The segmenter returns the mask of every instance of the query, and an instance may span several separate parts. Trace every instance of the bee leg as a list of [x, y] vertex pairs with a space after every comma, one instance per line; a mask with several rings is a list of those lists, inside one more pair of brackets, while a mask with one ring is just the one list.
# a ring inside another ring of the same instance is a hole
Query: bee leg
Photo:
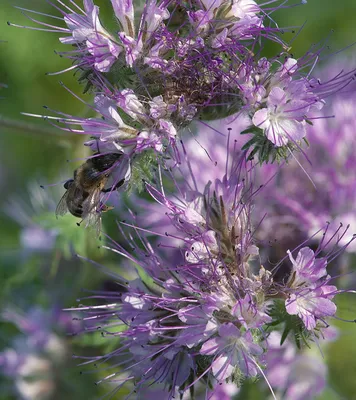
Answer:
[[125, 179], [120, 180], [116, 185], [115, 185], [111, 187], [106, 189], [105, 189], [100, 190], [104, 193], [110, 192], [114, 190], [115, 190], [123, 185], [125, 181]]
[[104, 204], [102, 205], [101, 206], [101, 210], [99, 211], [104, 212], [106, 212], [114, 209], [114, 207], [112, 206], [108, 206]]

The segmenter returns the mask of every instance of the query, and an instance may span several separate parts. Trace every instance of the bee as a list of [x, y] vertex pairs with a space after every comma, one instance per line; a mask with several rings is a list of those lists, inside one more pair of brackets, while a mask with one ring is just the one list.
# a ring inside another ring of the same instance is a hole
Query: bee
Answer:
[[101, 197], [102, 193], [106, 193], [116, 189], [123, 185], [125, 180], [121, 180], [112, 187], [106, 188], [112, 169], [119, 160], [122, 154], [118, 153], [113, 153], [105, 154], [95, 153], [93, 158], [88, 159], [85, 163], [75, 170], [73, 178], [65, 182], [64, 187], [66, 191], [59, 202], [56, 209], [56, 217], [64, 215], [69, 211], [72, 215], [86, 221], [86, 226], [95, 226], [98, 234], [100, 231], [101, 213], [113, 209], [101, 203]]

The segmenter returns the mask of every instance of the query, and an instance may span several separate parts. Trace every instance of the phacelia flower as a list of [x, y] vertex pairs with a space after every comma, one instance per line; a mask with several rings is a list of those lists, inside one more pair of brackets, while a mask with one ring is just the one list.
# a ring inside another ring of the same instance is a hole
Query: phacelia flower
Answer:
[[[191, 190], [189, 182], [195, 181], [193, 176], [180, 180], [167, 170], [168, 177], [175, 183], [177, 196], [168, 195], [163, 188], [146, 184], [146, 189], [159, 204], [164, 207], [174, 229], [174, 235], [167, 231], [165, 235], [170, 252], [158, 252], [143, 235], [139, 226], [133, 225], [141, 244], [121, 229], [135, 253], [128, 251], [128, 246], [113, 242], [107, 248], [125, 257], [143, 272], [128, 280], [117, 275], [116, 279], [123, 288], [122, 293], [110, 293], [107, 304], [78, 307], [86, 322], [96, 321], [99, 327], [90, 326], [89, 331], [102, 330], [103, 334], [120, 337], [121, 346], [113, 354], [93, 358], [92, 362], [109, 359], [114, 355], [123, 360], [121, 365], [126, 374], [116, 371], [100, 382], [116, 380], [119, 386], [132, 383], [136, 392], [144, 392], [149, 385], [165, 386], [167, 399], [188, 393], [194, 386], [209, 385], [215, 389], [218, 384], [232, 382], [239, 387], [244, 379], [264, 374], [265, 362], [267, 330], [286, 322], [289, 333], [308, 338], [308, 332], [312, 331], [315, 337], [323, 336], [328, 327], [327, 318], [334, 316], [337, 310], [332, 297], [342, 292], [332, 285], [326, 271], [327, 261], [338, 253], [319, 258], [323, 246], [315, 253], [307, 247], [301, 249], [296, 259], [289, 253], [293, 269], [285, 283], [274, 282], [272, 273], [258, 263], [259, 250], [253, 236], [251, 201], [254, 197], [251, 171], [246, 173], [247, 161], [237, 148], [240, 157], [234, 156], [221, 172], [223, 176], [207, 183], [202, 190]], [[153, 234], [148, 228], [143, 230]]]
[[[113, 275], [120, 289], [108, 292], [95, 292], [75, 309], [83, 314], [84, 332], [97, 332], [118, 339], [118, 348], [106, 355], [85, 358], [83, 365], [113, 361], [114, 371], [98, 382], [115, 382], [114, 393], [126, 384], [138, 399], [151, 386], [163, 387], [165, 400], [194, 394], [194, 388], [205, 387], [212, 398], [220, 385], [233, 384], [238, 388], [246, 378], [265, 377], [271, 332], [283, 327], [282, 339], [293, 336], [299, 348], [302, 340], [317, 340], [329, 331], [328, 319], [336, 315], [335, 295], [341, 293], [328, 270], [328, 264], [354, 240], [347, 235], [348, 230], [326, 228], [315, 252], [311, 249], [307, 240], [290, 247], [274, 269], [262, 265], [260, 256], [266, 249], [256, 234], [267, 207], [255, 201], [263, 186], [256, 187], [254, 178], [259, 164], [287, 159], [309, 139], [308, 127], [314, 119], [328, 117], [321, 114], [326, 98], [347, 86], [354, 78], [354, 71], [336, 74], [330, 79], [317, 79], [311, 76], [322, 49], [313, 48], [298, 60], [288, 54], [289, 46], [280, 39], [280, 28], [271, 24], [271, 14], [284, 6], [284, 2], [273, 0], [259, 5], [255, 0], [205, 0], [194, 2], [146, 0], [142, 10], [130, 0], [110, 0], [118, 25], [112, 32], [101, 24], [98, 7], [90, 0], [84, 0], [84, 9], [71, 0], [67, 4], [60, 0], [51, 4], [61, 13], [58, 26], [35, 20], [31, 15], [51, 16], [23, 9], [30, 19], [47, 30], [61, 33], [60, 42], [74, 46], [72, 51], [59, 53], [70, 59], [79, 74], [79, 81], [86, 84], [84, 91], [93, 93], [93, 103], [84, 103], [96, 114], [88, 119], [53, 111], [54, 116], [30, 115], [44, 118], [65, 131], [88, 136], [85, 143], [94, 153], [82, 166], [82, 170], [95, 178], [102, 172], [106, 181], [96, 185], [95, 198], [80, 187], [81, 201], [73, 215], [82, 216], [87, 224], [99, 218], [111, 193], [123, 181], [128, 188], [140, 185], [165, 213], [167, 230], [140, 227], [133, 211], [129, 211], [132, 222], [119, 222], [121, 240], [117, 242], [108, 237], [109, 245], [102, 246], [127, 259], [125, 277]], [[311, 199], [298, 180], [298, 199], [288, 192], [293, 179], [282, 179], [282, 190], [274, 190], [275, 197], [284, 201], [300, 219], [314, 227], [320, 219], [311, 219], [312, 208], [301, 204]], [[193, 148], [186, 150], [186, 135], [191, 134], [199, 122], [216, 135], [202, 138], [203, 130], [188, 144]], [[93, 169], [89, 159], [112, 154], [115, 161], [107, 168]], [[279, 56], [270, 58], [261, 58], [265, 41], [272, 41], [280, 47]], [[82, 185], [78, 168], [66, 185], [68, 190]], [[340, 149], [346, 169], [351, 169], [353, 160], [344, 144]], [[275, 273], [288, 258], [290, 266], [284, 279], [279, 280]], [[320, 385], [306, 382], [302, 395], [318, 392]], [[234, 131], [225, 130], [227, 120], [239, 120]], [[61, 201], [56, 212], [60, 215], [67, 211], [68, 203]], [[202, 165], [201, 152], [210, 156], [210, 168]], [[335, 172], [325, 168], [327, 178], [333, 181]], [[145, 235], [165, 238], [163, 245]], [[290, 397], [296, 395], [297, 387], [290, 384]], [[40, 358], [32, 358], [25, 369], [33, 366]], [[235, 137], [240, 134], [247, 138], [243, 145]], [[350, 181], [342, 197], [349, 195]], [[104, 304], [92, 304], [99, 297]], [[5, 356], [2, 360], [4, 365], [11, 357]], [[81, 305], [88, 299], [91, 305]]]
[[[356, 175], [354, 171], [356, 142], [352, 132], [356, 122], [353, 110], [356, 103], [354, 85], [351, 85], [334, 98], [334, 102], [329, 106], [324, 107], [318, 114], [325, 118], [313, 120], [313, 125], [307, 125], [306, 131], [310, 148], [303, 155], [297, 156], [281, 168], [269, 166], [260, 170], [259, 174], [261, 183], [267, 183], [260, 196], [262, 211], [260, 215], [267, 214], [259, 233], [264, 240], [272, 240], [268, 232], [275, 231], [274, 237], [282, 242], [287, 236], [297, 238], [291, 246], [298, 246], [298, 240], [305, 240], [317, 233], [314, 240], [320, 240], [326, 221], [330, 224], [324, 241], [330, 248], [337, 242], [341, 247], [349, 242], [356, 230], [355, 201], [355, 189]], [[325, 82], [332, 81], [341, 67], [341, 62], [336, 62], [327, 66], [320, 73]], [[346, 252], [354, 252], [356, 248], [354, 241], [346, 248]], [[345, 227], [350, 226], [347, 230], [341, 229], [338, 235], [332, 235], [339, 228], [340, 223]], [[343, 67], [347, 69], [346, 60]]]
[[[279, 38], [279, 28], [264, 25], [264, 20], [280, 6], [258, 5], [254, 0], [236, 0], [231, 4], [225, 1], [208, 2], [184, 6], [176, 2], [164, 3], [153, 0], [146, 1], [142, 11], [137, 7], [136, 12], [132, 1], [112, 0], [113, 9], [119, 25], [117, 32], [108, 32], [99, 21], [99, 8], [90, 0], [84, 2], [84, 9], [74, 4], [67, 6], [60, 1], [58, 8], [67, 27], [58, 27], [33, 19], [31, 15], [34, 11], [22, 10], [31, 20], [43, 25], [45, 30], [67, 33], [68, 37], [59, 39], [64, 43], [75, 45], [77, 50], [63, 54], [75, 61], [73, 67], [83, 71], [79, 81], [88, 83], [85, 90], [93, 89], [96, 93], [94, 109], [104, 120], [101, 126], [100, 117], [86, 120], [68, 116], [59, 120], [72, 132], [91, 134], [113, 147], [128, 149], [132, 157], [148, 149], [175, 159], [178, 165], [180, 160], [176, 150], [176, 136], [195, 120], [214, 120], [243, 112], [251, 118], [249, 132], [254, 135], [246, 147], [252, 147], [251, 157], [258, 152], [260, 162], [288, 157], [290, 152], [300, 148], [301, 141], [306, 135], [306, 125], [313, 116], [314, 112], [322, 107], [325, 98], [347, 84], [351, 79], [352, 73], [344, 73], [324, 83], [304, 74], [305, 69], [312, 69], [322, 50], [310, 51], [298, 61], [287, 56], [285, 60], [253, 57], [268, 39], [281, 45], [281, 58], [288, 46]], [[73, 125], [80, 125], [82, 129], [77, 130]], [[135, 19], [139, 19], [139, 25], [135, 26]]]
[[329, 285], [330, 278], [327, 274], [326, 270], [327, 260], [322, 258], [316, 259], [313, 251], [309, 248], [302, 248], [298, 253], [296, 261], [289, 251], [289, 257], [293, 265], [293, 268], [287, 286], [291, 288], [291, 292], [286, 302], [286, 311], [290, 314], [299, 316], [308, 330], [313, 330], [316, 326], [318, 319], [322, 320], [326, 317], [335, 315], [336, 311], [336, 306], [331, 299], [338, 293], [336, 286]]
[[290, 400], [309, 400], [313, 399], [325, 389], [327, 378], [327, 368], [324, 360], [308, 351], [298, 352], [293, 343], [287, 340], [281, 346], [281, 334], [277, 331], [273, 331], [268, 337], [268, 351], [266, 354], [266, 361], [268, 366], [266, 370], [267, 379], [281, 399]]
[[68, 333], [74, 334], [81, 329], [79, 322], [73, 320], [71, 316], [56, 309], [47, 312], [43, 309], [35, 308], [31, 309], [25, 314], [12, 308], [7, 308], [1, 315], [3, 321], [14, 323], [21, 332], [13, 343], [12, 347], [7, 348], [0, 352], [0, 371], [6, 376], [14, 381], [14, 385], [18, 398], [26, 400], [45, 400], [61, 392], [58, 386], [58, 377], [63, 374], [69, 354], [69, 348], [64, 336]]
[[[214, 386], [219, 382], [232, 381], [237, 383], [245, 377], [256, 376], [261, 368], [260, 358], [264, 351], [263, 339], [259, 336], [259, 330], [270, 321], [264, 301], [264, 275], [263, 268], [258, 276], [254, 275], [249, 266], [249, 259], [255, 258], [259, 251], [253, 242], [249, 225], [250, 211], [248, 200], [249, 186], [239, 179], [244, 161], [233, 161], [223, 178], [207, 185], [203, 193], [185, 193], [191, 198], [175, 202], [147, 183], [147, 189], [155, 199], [167, 208], [169, 215], [181, 238], [182, 255], [179, 260], [161, 258], [143, 237], [145, 251], [137, 250], [135, 257], [118, 244], [111, 249], [124, 255], [145, 270], [150, 277], [150, 283], [145, 283], [137, 277], [125, 284], [125, 291], [111, 305], [79, 308], [86, 313], [83, 320], [95, 318], [104, 330], [110, 315], [119, 316], [118, 329], [114, 334], [120, 336], [123, 346], [117, 351], [126, 359], [124, 363], [131, 372], [122, 382], [134, 380], [137, 391], [143, 390], [151, 382], [165, 385], [169, 399], [178, 391], [183, 394], [196, 384], [209, 382]], [[119, 320], [129, 327], [121, 331]]]
[[10, 203], [5, 204], [5, 213], [8, 215], [21, 226], [20, 239], [21, 246], [26, 254], [34, 252], [48, 252], [54, 249], [59, 230], [54, 227], [46, 227], [41, 222], [39, 217], [42, 214], [54, 211], [56, 206], [52, 198], [42, 189], [41, 189], [39, 184], [32, 182], [28, 187], [28, 201], [24, 201], [17, 197], [12, 198]]
[[60, 38], [61, 43], [68, 44], [77, 45], [79, 54], [75, 57], [83, 57], [83, 61], [80, 61], [84, 67], [92, 65], [97, 70], [101, 72], [108, 72], [115, 61], [124, 48], [116, 41], [114, 37], [109, 34], [101, 24], [99, 18], [99, 7], [95, 6], [92, 0], [86, 0], [84, 3], [84, 11], [77, 6], [68, 13], [63, 10], [63, 18], [68, 28], [67, 30], [58, 28], [61, 33], [67, 31], [71, 36]]

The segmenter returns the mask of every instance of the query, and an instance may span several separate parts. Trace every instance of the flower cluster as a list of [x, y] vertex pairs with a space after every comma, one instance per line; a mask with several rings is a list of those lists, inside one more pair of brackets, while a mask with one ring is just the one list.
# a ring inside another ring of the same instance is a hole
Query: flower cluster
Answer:
[[281, 336], [279, 332], [275, 331], [269, 335], [268, 340], [269, 351], [266, 355], [266, 360], [268, 367], [266, 372], [268, 380], [273, 388], [276, 390], [276, 395], [281, 398], [292, 400], [313, 399], [322, 392], [326, 385], [327, 377], [327, 369], [324, 361], [319, 357], [301, 352], [297, 352], [293, 343], [287, 340], [281, 346]]
[[[42, 21], [50, 15], [23, 9], [26, 16], [43, 27], [38, 29], [61, 33], [60, 43], [72, 45], [72, 50], [59, 53], [71, 60], [81, 82], [94, 94], [93, 104], [87, 104], [96, 115], [89, 118], [79, 118], [59, 112], [45, 119], [64, 130], [90, 137], [84, 144], [95, 153], [84, 162], [65, 183], [66, 192], [57, 206], [56, 216], [69, 211], [89, 223], [100, 221], [101, 212], [112, 209], [104, 204], [113, 191], [121, 187], [142, 187], [146, 192], [145, 200], [134, 198], [129, 216], [133, 222], [119, 222], [120, 236], [118, 242], [106, 235], [109, 244], [103, 247], [126, 258], [126, 272], [115, 276], [117, 287], [114, 291], [97, 290], [74, 309], [83, 315], [84, 332], [100, 332], [119, 341], [118, 348], [105, 355], [85, 358], [83, 364], [114, 364], [115, 371], [99, 381], [115, 383], [114, 394], [125, 384], [132, 390], [131, 395], [142, 396], [150, 386], [164, 390], [164, 399], [187, 396], [204, 387], [206, 398], [219, 398], [234, 385], [234, 394], [246, 379], [263, 376], [276, 400], [268, 375], [268, 363], [273, 357], [276, 336], [281, 345], [292, 337], [299, 348], [310, 340], [316, 342], [328, 335], [330, 319], [336, 315], [335, 296], [346, 291], [338, 289], [327, 267], [354, 239], [348, 228], [328, 226], [324, 215], [311, 228], [302, 240], [292, 233], [291, 245], [283, 248], [274, 266], [263, 261], [268, 245], [280, 231], [264, 228], [270, 217], [268, 206], [275, 205], [277, 217], [281, 215], [280, 202], [284, 195], [286, 205], [296, 216], [296, 227], [313, 213], [303, 202], [318, 203], [299, 193], [304, 187], [288, 177], [288, 165], [262, 168], [260, 164], [290, 159], [298, 149], [305, 156], [302, 142], [311, 143], [314, 151], [319, 151], [310, 139], [316, 136], [324, 145], [333, 146], [335, 136], [317, 135], [308, 127], [315, 118], [326, 124], [328, 114], [322, 114], [326, 98], [347, 86], [354, 79], [354, 71], [337, 73], [331, 78], [315, 79], [312, 74], [323, 47], [314, 47], [298, 60], [289, 53], [290, 47], [280, 39], [281, 29], [271, 22], [274, 11], [285, 6], [285, 1], [273, 0], [260, 4], [253, 0], [204, 0], [198, 1], [146, 0], [142, 8], [131, 0], [110, 0], [118, 24], [116, 33], [107, 29], [99, 18], [99, 8], [90, 0], [85, 0], [83, 9], [73, 0], [50, 3], [62, 16], [53, 16], [59, 27]], [[336, 185], [347, 183], [342, 198], [350, 198], [349, 178], [341, 179], [324, 163], [322, 172]], [[353, 165], [353, 155], [344, 144], [338, 150], [344, 167]], [[280, 48], [277, 57], [264, 57], [264, 43], [270, 41]], [[294, 386], [281, 381], [277, 388], [293, 395]], [[309, 384], [303, 394], [318, 392], [321, 385]], [[272, 186], [276, 176], [280, 176], [281, 187]], [[140, 204], [146, 210], [138, 216], [134, 213]], [[263, 192], [267, 193], [268, 202], [261, 201]], [[99, 297], [104, 304], [91, 304]], [[32, 16], [41, 14], [41, 22]], [[298, 193], [295, 199], [287, 191]], [[159, 244], [152, 236], [161, 237]]]
[[[96, 93], [93, 108], [101, 118], [85, 119], [62, 115], [55, 118], [68, 130], [95, 136], [101, 144], [94, 143], [98, 151], [125, 152], [132, 158], [148, 148], [179, 160], [176, 147], [177, 134], [194, 120], [214, 120], [231, 115], [246, 114], [250, 119], [249, 133], [254, 134], [247, 147], [252, 147], [251, 156], [257, 153], [260, 161], [286, 157], [294, 150], [299, 149], [306, 134], [306, 125], [323, 106], [324, 99], [346, 85], [352, 78], [353, 72], [340, 74], [330, 81], [323, 82], [309, 76], [323, 48], [312, 49], [297, 61], [288, 52], [288, 45], [280, 39], [281, 29], [271, 26], [271, 15], [282, 5], [276, 0], [260, 5], [253, 0], [236, 0], [229, 2], [223, 0], [192, 2], [146, 0], [143, 9], [134, 6], [133, 1], [110, 0], [118, 23], [117, 32], [110, 33], [99, 20], [99, 8], [90, 0], [85, 0], [83, 9], [71, 1], [69, 6], [61, 2], [52, 5], [60, 12], [65, 27], [53, 25], [33, 18], [39, 12], [28, 10], [22, 10], [31, 20], [43, 26], [43, 30], [59, 32], [61, 43], [74, 45], [75, 50], [59, 53], [73, 61], [72, 68], [82, 72], [80, 80]], [[274, 41], [281, 49], [279, 57], [267, 58], [259, 56], [266, 41]]]
[[286, 311], [290, 314], [299, 316], [308, 330], [313, 330], [316, 326], [318, 320], [322, 322], [325, 317], [335, 315], [336, 311], [336, 306], [332, 300], [338, 292], [336, 286], [330, 285], [330, 276], [327, 275], [326, 267], [327, 263], [326, 259], [322, 258], [316, 259], [314, 253], [310, 248], [304, 247], [299, 251], [296, 259], [293, 258], [292, 254], [288, 252], [290, 260], [293, 266], [291, 274], [286, 286], [290, 289], [290, 293], [286, 302]]
[[[327, 221], [330, 225], [326, 235], [330, 248], [335, 244], [335, 240], [330, 240], [334, 231], [340, 229], [339, 234], [334, 237], [342, 247], [351, 239], [356, 227], [355, 200], [355, 176], [354, 172], [356, 143], [353, 132], [356, 122], [354, 110], [356, 104], [355, 83], [334, 98], [333, 103], [324, 108], [320, 114], [320, 119], [315, 120], [312, 126], [308, 126], [307, 133], [310, 149], [305, 153], [306, 157], [297, 156], [281, 168], [277, 168], [273, 165], [266, 166], [258, 172], [260, 183], [267, 183], [258, 200], [263, 202], [264, 207], [262, 212], [268, 214], [259, 233], [260, 239], [266, 241], [276, 238], [281, 242], [292, 242], [292, 246], [298, 246], [298, 240], [304, 240], [313, 235], [316, 240], [320, 240], [323, 232], [322, 228]], [[345, 60], [331, 63], [320, 72], [325, 80], [332, 80], [339, 70], [351, 61]], [[345, 251], [354, 253], [356, 249], [354, 242]], [[340, 223], [345, 227], [350, 226], [346, 232], [340, 228]], [[272, 239], [270, 235], [272, 229], [275, 233]]]
[[[207, 184], [202, 191], [194, 190], [189, 185], [194, 175], [179, 183], [172, 174], [168, 177], [176, 182], [178, 196], [166, 195], [163, 190], [146, 183], [147, 192], [166, 210], [172, 229], [164, 234], [169, 252], [156, 251], [152, 245], [143, 235], [139, 226], [133, 225], [138, 237], [139, 244], [132, 235], [125, 234], [134, 252], [127, 250], [127, 246], [115, 242], [107, 248], [127, 258], [137, 269], [136, 276], [128, 280], [118, 276], [115, 278], [122, 288], [121, 293], [111, 293], [106, 304], [95, 306], [82, 306], [77, 309], [84, 313], [84, 320], [91, 321], [96, 320], [103, 334], [120, 337], [121, 347], [108, 355], [93, 358], [93, 362], [109, 360], [113, 357], [117, 358], [124, 372], [116, 371], [105, 380], [118, 382], [117, 390], [125, 383], [133, 383], [133, 392], [144, 392], [150, 384], [164, 385], [166, 393], [164, 398], [171, 399], [176, 395], [194, 391], [201, 384], [216, 391], [220, 384], [231, 382], [239, 386], [244, 379], [262, 375], [267, 379], [263, 371], [269, 348], [267, 337], [276, 326], [282, 326], [283, 336], [293, 334], [298, 345], [309, 339], [323, 338], [329, 326], [328, 319], [336, 314], [333, 298], [342, 291], [330, 284], [331, 278], [326, 271], [327, 261], [337, 256], [338, 251], [319, 256], [324, 250], [323, 242], [315, 252], [307, 247], [300, 248], [296, 258], [289, 252], [291, 271], [286, 282], [275, 281], [273, 272], [265, 269], [259, 262], [259, 249], [256, 245], [253, 234], [251, 201], [257, 193], [253, 186], [250, 161], [237, 149], [221, 178]], [[97, 332], [97, 327], [88, 327], [89, 331]]]
[[25, 313], [13, 308], [8, 308], [2, 311], [1, 319], [5, 322], [14, 323], [21, 333], [13, 342], [12, 347], [6, 348], [0, 353], [0, 370], [10, 379], [14, 380], [17, 394], [17, 398], [29, 400], [46, 400], [58, 394], [57, 385], [69, 355], [69, 349], [65, 339], [65, 332], [76, 333], [80, 328], [80, 323], [73, 321], [72, 317], [58, 309], [54, 308], [50, 311], [39, 308], [32, 308]]
[[55, 244], [56, 238], [58, 234], [58, 230], [53, 228], [46, 229], [35, 219], [45, 210], [53, 213], [55, 206], [54, 200], [50, 198], [45, 191], [41, 190], [37, 183], [33, 182], [28, 186], [28, 199], [25, 201], [15, 197], [11, 199], [5, 206], [5, 211], [7, 215], [13, 219], [22, 227], [20, 235], [20, 241], [22, 246], [26, 253], [37, 252], [48, 252], [52, 250]]

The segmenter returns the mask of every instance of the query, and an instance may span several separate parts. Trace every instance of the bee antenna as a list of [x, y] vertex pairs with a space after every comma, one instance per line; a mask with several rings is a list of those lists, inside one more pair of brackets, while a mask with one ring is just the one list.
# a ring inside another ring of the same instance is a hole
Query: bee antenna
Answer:
[[80, 227], [82, 222], [85, 220], [83, 218], [81, 221], [76, 223], [78, 227]]
[[60, 181], [56, 183], [44, 185], [42, 185], [41, 183], [40, 188], [45, 189], [48, 187], [51, 187], [64, 184], [65, 183], [69, 180], [67, 178], [66, 180]]

